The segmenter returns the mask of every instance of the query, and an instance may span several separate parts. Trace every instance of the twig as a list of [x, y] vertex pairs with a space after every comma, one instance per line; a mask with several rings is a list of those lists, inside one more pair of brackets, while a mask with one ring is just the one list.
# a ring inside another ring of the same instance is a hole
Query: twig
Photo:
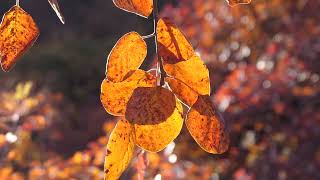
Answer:
[[20, 0], [16, 0], [16, 6], [20, 6]]
[[154, 37], [155, 37], [155, 32], [151, 33], [153, 34], [149, 34], [141, 37], [143, 38], [141, 39], [148, 39]]
[[165, 80], [166, 75], [165, 71], [164, 71], [162, 62], [161, 57], [158, 51], [158, 47], [157, 38], [158, 37], [157, 33], [157, 23], [159, 18], [158, 15], [158, 0], [153, 0], [153, 15], [155, 39], [155, 50], [157, 58], [157, 72], [156, 70], [157, 78], [157, 85], [159, 86], [163, 86], [165, 83], [164, 78]]

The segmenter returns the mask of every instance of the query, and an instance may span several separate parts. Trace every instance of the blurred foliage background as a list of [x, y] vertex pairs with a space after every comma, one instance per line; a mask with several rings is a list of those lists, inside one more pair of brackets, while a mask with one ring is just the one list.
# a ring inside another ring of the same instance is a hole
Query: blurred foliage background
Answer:
[[[201, 150], [191, 138], [185, 128], [182, 134], [162, 152], [155, 154], [137, 151], [130, 167], [121, 179], [210, 179], [214, 180], [225, 179], [247, 180], [262, 179], [320, 179], [320, 83], [320, 0], [314, 0], [255, 0], [249, 5], [242, 5], [231, 8], [224, 0], [160, 0], [161, 16], [169, 16], [181, 28], [210, 69], [213, 99], [228, 124], [231, 136], [231, 145], [229, 151], [222, 155], [210, 155]], [[145, 19], [117, 9], [110, 0], [95, 0], [61, 1], [60, 6], [66, 18], [66, 25], [61, 24], [46, 1], [30, 0], [21, 2], [21, 6], [32, 15], [40, 28], [41, 34], [34, 46], [17, 64], [10, 73], [0, 73], [0, 179], [8, 180], [25, 179], [103, 179], [103, 163], [107, 138], [116, 121], [104, 111], [99, 99], [101, 83], [104, 77], [106, 58], [116, 41], [126, 32], [137, 31], [144, 36], [153, 32], [152, 19]], [[142, 68], [149, 69], [154, 65], [154, 47], [152, 39], [148, 39], [148, 57]], [[0, 11], [3, 15], [15, 2], [7, 0], [0, 2]]]

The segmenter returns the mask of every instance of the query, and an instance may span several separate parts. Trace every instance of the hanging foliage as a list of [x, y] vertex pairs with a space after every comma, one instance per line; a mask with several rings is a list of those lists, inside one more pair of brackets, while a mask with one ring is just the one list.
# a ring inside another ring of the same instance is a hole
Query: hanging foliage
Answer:
[[[194, 50], [191, 44], [175, 24], [168, 18], [157, 18], [157, 1], [145, 0], [113, 0], [114, 4], [121, 9], [137, 14], [144, 17], [148, 17], [153, 9], [156, 28], [154, 34], [145, 37], [155, 37], [158, 57], [158, 68], [155, 75], [153, 75], [138, 69], [145, 59], [147, 52], [147, 46], [144, 40], [138, 33], [134, 32], [129, 33], [123, 36], [116, 44], [108, 57], [106, 75], [101, 87], [101, 101], [107, 112], [117, 116], [122, 116], [130, 125], [132, 132], [134, 144], [147, 151], [157, 152], [162, 150], [177, 137], [181, 130], [183, 122], [183, 108], [180, 101], [184, 103], [189, 110], [185, 120], [186, 125], [191, 135], [203, 150], [213, 154], [221, 154], [228, 150], [229, 142], [229, 137], [225, 122], [219, 115], [210, 99], [210, 85], [209, 72], [206, 66]], [[124, 164], [129, 163], [127, 158], [123, 161], [119, 160], [113, 164], [114, 168], [110, 168], [110, 162], [113, 158], [106, 156], [107, 165], [105, 165], [107, 179], [117, 179], [123, 171]], [[132, 144], [123, 144], [122, 149], [131, 149]], [[245, 3], [243, 1], [231, 1], [230, 5]], [[114, 143], [109, 141], [108, 146]], [[114, 173], [117, 176], [109, 176]], [[166, 82], [169, 86], [164, 86]]]

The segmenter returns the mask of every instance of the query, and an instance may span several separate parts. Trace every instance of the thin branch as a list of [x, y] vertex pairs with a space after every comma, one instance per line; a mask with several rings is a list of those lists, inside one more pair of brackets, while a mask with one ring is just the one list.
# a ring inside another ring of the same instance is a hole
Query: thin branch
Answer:
[[157, 34], [157, 23], [159, 18], [158, 11], [158, 0], [153, 0], [153, 15], [155, 39], [155, 48], [157, 59], [157, 85], [159, 86], [163, 86], [165, 83], [164, 78], [165, 80], [166, 75], [165, 71], [164, 71], [162, 62], [161, 57], [158, 51]]
[[142, 39], [146, 39], [150, 38], [155, 37], [155, 32], [153, 32], [153, 33], [148, 35], [142, 36]]

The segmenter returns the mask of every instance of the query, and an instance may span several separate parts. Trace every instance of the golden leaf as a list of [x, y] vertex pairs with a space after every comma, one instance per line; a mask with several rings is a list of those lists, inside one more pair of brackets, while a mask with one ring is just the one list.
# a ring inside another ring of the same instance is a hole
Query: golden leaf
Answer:
[[181, 103], [177, 100], [172, 92], [168, 90], [161, 87], [143, 87], [135, 89], [128, 103], [126, 111], [126, 119], [133, 124], [135, 131], [135, 140], [137, 145], [144, 149], [148, 151], [155, 152], [161, 151], [163, 149], [178, 136], [181, 130], [183, 123], [183, 116], [182, 118], [183, 111]]
[[21, 8], [18, 6], [13, 6], [4, 16], [1, 23], [0, 28], [0, 46], [1, 66], [4, 71], [9, 71], [14, 65], [17, 61], [20, 56], [27, 50], [31, 47], [39, 35], [39, 30], [37, 26], [31, 16]]
[[163, 60], [166, 65], [167, 63], [172, 64], [177, 63], [181, 61], [185, 61], [191, 58], [195, 53], [192, 46], [191, 45], [180, 30], [168, 19], [166, 18], [162, 18], [164, 19], [159, 19], [157, 26], [157, 40], [159, 47], [159, 53], [163, 59]]
[[197, 101], [199, 94], [192, 89], [184, 83], [182, 81], [175, 79], [171, 77], [167, 77], [165, 80], [168, 84], [173, 93], [179, 98], [182, 102], [190, 107]]
[[114, 4], [119, 8], [128, 12], [134, 13], [141, 16], [146, 18], [152, 13], [153, 9], [153, 0], [113, 0]]
[[127, 120], [123, 119], [120, 119], [111, 134], [107, 145], [107, 154], [105, 160], [104, 168], [105, 174], [105, 179], [110, 180], [114, 180], [118, 179], [127, 167], [129, 164], [132, 158], [134, 150], [135, 145], [134, 140], [134, 131], [133, 127]]
[[227, 2], [228, 2], [230, 6], [238, 5], [239, 4], [247, 4], [251, 3], [251, 0], [227, 0]]
[[136, 70], [140, 67], [144, 60], [147, 54], [147, 47], [146, 43], [138, 33], [134, 32], [130, 32], [130, 33], [125, 34], [116, 44], [110, 53], [108, 57], [107, 70], [106, 75], [108, 80], [112, 82], [121, 82], [125, 77], [128, 72], [132, 70]]
[[189, 131], [192, 136], [202, 149], [210, 153], [216, 154], [220, 154], [224, 152], [228, 149], [229, 143], [229, 136], [226, 129], [224, 121], [215, 110], [209, 96], [199, 96], [195, 104], [194, 103], [187, 115], [186, 121], [186, 125]]
[[103, 105], [107, 112], [111, 114], [116, 116], [120, 116], [125, 114], [126, 107], [129, 100], [134, 90], [138, 87], [154, 87], [156, 84], [156, 77], [151, 74], [146, 72], [142, 70], [137, 70], [130, 72], [128, 77], [124, 80], [121, 82], [114, 83], [107, 79], [106, 79], [102, 82], [101, 89], [101, 94], [100, 98]]
[[168, 75], [172, 76], [177, 79], [188, 85], [190, 87], [195, 91], [201, 95], [210, 95], [210, 87], [209, 72], [206, 66], [202, 61], [199, 56], [195, 55], [190, 58], [190, 59], [173, 64], [165, 63], [164, 65], [164, 69], [167, 73]]

